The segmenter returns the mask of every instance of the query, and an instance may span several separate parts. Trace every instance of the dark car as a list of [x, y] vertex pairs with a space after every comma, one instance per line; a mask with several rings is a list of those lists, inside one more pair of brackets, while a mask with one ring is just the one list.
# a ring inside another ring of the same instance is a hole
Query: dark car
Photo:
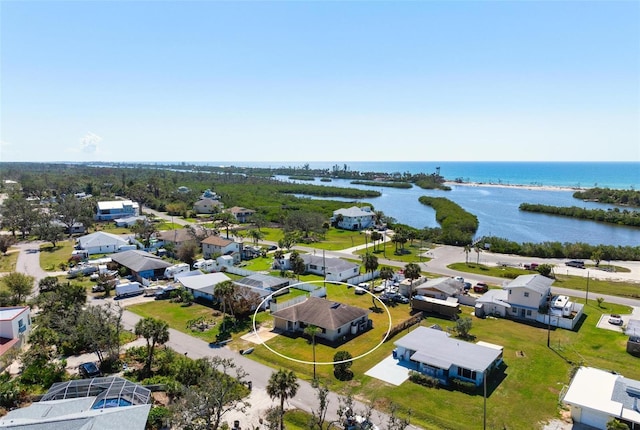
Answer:
[[566, 266], [574, 267], [584, 269], [585, 267], [584, 261], [578, 260], [573, 260], [566, 262]]
[[487, 284], [483, 282], [478, 282], [473, 288], [474, 292], [480, 293], [484, 293], [488, 291], [489, 288]]
[[391, 300], [397, 303], [407, 304], [409, 303], [409, 299], [401, 294], [397, 293], [392, 295], [391, 296]]
[[102, 376], [101, 372], [94, 362], [86, 362], [79, 365], [78, 368], [79, 374], [84, 378], [92, 378]]

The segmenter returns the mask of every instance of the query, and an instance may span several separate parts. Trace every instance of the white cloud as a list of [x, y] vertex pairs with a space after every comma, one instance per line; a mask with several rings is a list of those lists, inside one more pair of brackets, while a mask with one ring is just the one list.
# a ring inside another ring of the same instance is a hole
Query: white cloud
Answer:
[[81, 151], [85, 153], [91, 153], [91, 154], [99, 152], [99, 147], [98, 143], [102, 141], [101, 137], [91, 132], [89, 132], [80, 139]]

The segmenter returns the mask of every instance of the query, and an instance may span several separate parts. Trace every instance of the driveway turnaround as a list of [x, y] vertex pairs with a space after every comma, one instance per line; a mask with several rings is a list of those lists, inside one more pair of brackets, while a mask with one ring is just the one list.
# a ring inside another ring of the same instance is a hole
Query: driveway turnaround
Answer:
[[408, 379], [410, 368], [406, 367], [406, 364], [394, 358], [391, 354], [375, 366], [367, 371], [365, 374], [393, 385], [399, 386]]

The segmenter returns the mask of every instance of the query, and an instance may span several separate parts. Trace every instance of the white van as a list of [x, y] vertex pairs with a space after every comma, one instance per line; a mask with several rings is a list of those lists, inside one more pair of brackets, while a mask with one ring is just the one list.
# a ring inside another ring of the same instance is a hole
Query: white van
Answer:
[[187, 272], [190, 270], [190, 266], [188, 264], [184, 263], [180, 263], [166, 268], [164, 274], [165, 277], [169, 279], [173, 279], [177, 273]]

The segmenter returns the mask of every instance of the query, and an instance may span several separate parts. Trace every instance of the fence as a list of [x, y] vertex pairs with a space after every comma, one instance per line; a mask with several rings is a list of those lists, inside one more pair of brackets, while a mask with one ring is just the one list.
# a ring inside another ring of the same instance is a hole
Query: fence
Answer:
[[222, 266], [221, 269], [229, 273], [235, 274], [241, 276], [249, 276], [254, 274], [257, 272], [255, 272], [237, 267], [233, 266]]
[[291, 288], [297, 288], [302, 289], [309, 292], [309, 296], [304, 295], [293, 298], [284, 302], [277, 302], [271, 301], [270, 306], [271, 312], [276, 312], [283, 309], [287, 308], [302, 302], [306, 300], [310, 296], [313, 297], [326, 297], [326, 288], [322, 287], [311, 290], [301, 287], [309, 287], [313, 288], [313, 286], [307, 285], [299, 285]]
[[369, 281], [379, 276], [379, 271], [377, 270], [373, 272], [374, 273], [369, 272], [350, 278], [346, 280], [346, 283], [357, 286], [359, 284], [363, 282]]

